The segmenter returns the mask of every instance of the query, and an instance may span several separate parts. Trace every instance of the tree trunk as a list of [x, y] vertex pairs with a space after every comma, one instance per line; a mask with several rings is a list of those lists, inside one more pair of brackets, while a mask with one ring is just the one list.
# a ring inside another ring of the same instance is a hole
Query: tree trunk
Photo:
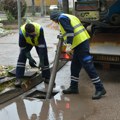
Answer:
[[35, 16], [35, 4], [34, 0], [32, 0], [32, 15]]
[[41, 0], [41, 16], [44, 16], [44, 0]]
[[18, 27], [20, 31], [21, 21], [21, 11], [20, 0], [17, 0], [18, 13]]
[[62, 0], [63, 4], [63, 9], [64, 13], [69, 13], [69, 0]]

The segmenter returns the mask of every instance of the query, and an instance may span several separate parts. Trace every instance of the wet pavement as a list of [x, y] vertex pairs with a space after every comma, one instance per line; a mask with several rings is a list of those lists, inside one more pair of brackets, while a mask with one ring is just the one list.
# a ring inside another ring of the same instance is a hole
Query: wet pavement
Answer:
[[0, 105], [0, 120], [14, 120], [12, 119], [19, 120], [119, 120], [120, 116], [120, 95], [119, 93], [120, 89], [119, 72], [117, 71], [111, 71], [101, 70], [97, 69], [104, 83], [105, 87], [107, 91], [107, 94], [99, 100], [92, 100], [91, 97], [94, 92], [94, 88], [84, 70], [81, 71], [80, 75], [79, 94], [73, 95], [75, 94], [68, 95], [64, 95], [62, 92], [63, 89], [68, 87], [69, 85], [69, 74], [70, 76], [69, 67], [70, 63], [67, 63], [64, 68], [61, 69], [57, 74], [56, 78], [56, 82], [57, 86], [53, 90], [53, 92], [58, 92], [54, 97], [49, 100], [44, 99], [40, 99], [31, 97], [27, 97], [28, 95], [34, 91], [47, 91], [48, 86], [43, 83], [40, 84], [28, 92], [6, 103]]
[[[91, 98], [94, 92], [94, 88], [88, 76], [84, 70], [81, 71], [80, 75], [79, 90], [79, 94], [63, 95], [62, 90], [68, 87], [69, 87], [70, 81], [70, 62], [68, 62], [57, 74], [55, 82], [56, 82], [56, 86], [53, 91], [58, 92], [58, 93], [49, 100], [27, 97], [31, 92], [36, 91], [42, 91], [46, 92], [48, 87], [48, 86], [43, 83], [43, 82], [31, 90], [24, 94], [3, 104], [0, 104], [0, 120], [119, 120], [120, 118], [120, 69], [116, 70], [117, 69], [111, 70], [97, 69], [99, 75], [100, 75], [101, 79], [103, 82], [107, 91], [107, 94], [99, 100], [92, 100]], [[0, 52], [1, 50], [0, 55], [1, 57], [0, 64], [9, 65], [13, 65], [15, 66], [19, 51], [18, 44], [18, 33], [17, 29], [14, 34], [11, 35], [11, 34], [5, 37], [0, 38]], [[41, 23], [45, 30], [45, 35], [48, 45], [49, 56], [50, 62], [52, 62], [54, 58], [56, 45], [58, 41], [56, 37], [58, 33], [58, 31], [50, 28], [51, 27], [47, 27], [51, 22], [48, 17], [37, 20], [38, 23], [42, 22]], [[34, 57], [38, 60], [35, 51], [33, 50], [32, 52]], [[8, 60], [7, 62], [5, 61]]]

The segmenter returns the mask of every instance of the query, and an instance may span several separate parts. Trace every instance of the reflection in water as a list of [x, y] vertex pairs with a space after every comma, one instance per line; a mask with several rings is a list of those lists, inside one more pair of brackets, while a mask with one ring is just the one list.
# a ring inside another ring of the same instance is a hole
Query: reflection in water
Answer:
[[32, 114], [31, 118], [29, 119], [32, 120], [38, 120], [38, 118], [36, 114]]
[[61, 95], [57, 95], [56, 98], [55, 100], [55, 98], [51, 100], [42, 100], [31, 98], [24, 99], [18, 98], [15, 102], [10, 104], [11, 105], [6, 106], [0, 110], [0, 120], [63, 120], [63, 116], [64, 112], [61, 108], [59, 104], [59, 101], [63, 100], [61, 99]]
[[23, 100], [19, 99], [16, 101], [18, 115], [19, 115], [20, 120], [24, 120], [29, 118], [28, 117], [26, 111], [25, 105]]
[[0, 120], [19, 120], [19, 115], [18, 117], [16, 105], [17, 104], [13, 103], [8, 106], [0, 110]]
[[20, 99], [15, 100], [17, 101], [7, 106], [0, 110], [0, 120], [39, 120], [39, 114], [41, 110], [43, 102], [41, 102], [41, 101], [37, 99], [33, 99], [29, 100], [25, 99], [23, 100], [19, 98]]
[[[28, 117], [31, 120], [30, 118], [32, 117], [35, 116], [36, 113], [36, 116], [39, 116], [39, 113], [40, 113], [43, 104], [43, 102], [40, 101], [41, 100], [35, 99], [30, 101], [30, 100], [24, 99], [24, 103], [26, 108], [26, 113], [27, 113]], [[33, 120], [33, 119], [32, 120]]]
[[57, 94], [54, 98], [53, 100], [52, 98], [51, 105], [53, 108], [55, 115], [56, 120], [65, 120], [64, 117], [65, 113], [68, 108], [66, 108], [66, 104], [70, 106], [70, 99], [67, 97], [65, 97], [61, 94], [63, 93], [58, 93], [60, 94]]
[[[86, 109], [89, 104], [89, 102], [84, 100], [83, 99], [84, 103], [81, 103], [80, 100], [79, 95], [65, 96], [61, 94], [63, 93], [58, 93], [53, 99], [47, 100], [41, 100], [32, 98], [22, 99], [18, 99], [13, 103], [5, 107], [0, 110], [0, 120], [75, 120], [82, 118], [82, 116], [87, 116], [91, 113], [92, 108], [90, 107], [91, 109]], [[82, 110], [82, 111], [80, 110], [81, 108]]]

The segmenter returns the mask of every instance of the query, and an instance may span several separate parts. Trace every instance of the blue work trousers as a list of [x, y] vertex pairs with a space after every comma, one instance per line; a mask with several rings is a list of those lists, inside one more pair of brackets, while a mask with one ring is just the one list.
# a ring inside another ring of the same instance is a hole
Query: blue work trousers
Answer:
[[[29, 52], [30, 52], [33, 47], [33, 46], [28, 44], [25, 49], [21, 50], [18, 58], [16, 70], [16, 78], [21, 78], [24, 76], [26, 61], [27, 60], [26, 53]], [[50, 78], [50, 70], [49, 66], [48, 55], [47, 48], [40, 48], [36, 46], [35, 46], [37, 54], [38, 54], [38, 57], [41, 57], [42, 54], [44, 57], [44, 67], [42, 71], [42, 77], [48, 79]]]
[[92, 81], [92, 82], [95, 86], [97, 90], [103, 89], [102, 88], [103, 86], [99, 77], [94, 66], [93, 61], [93, 57], [90, 55], [89, 50], [90, 49], [89, 45], [89, 41], [87, 40], [81, 43], [81, 44], [74, 48], [73, 58], [71, 64], [71, 86], [75, 86], [74, 85], [78, 86], [79, 74], [81, 70], [82, 66], [83, 67], [89, 76]]

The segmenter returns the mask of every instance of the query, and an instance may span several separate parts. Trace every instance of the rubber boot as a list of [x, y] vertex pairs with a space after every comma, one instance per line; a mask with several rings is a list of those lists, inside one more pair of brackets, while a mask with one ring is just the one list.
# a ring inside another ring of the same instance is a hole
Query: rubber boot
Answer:
[[78, 88], [72, 88], [71, 85], [68, 89], [64, 90], [63, 91], [64, 94], [78, 94], [79, 93]]
[[78, 94], [79, 93], [78, 88], [78, 82], [71, 80], [70, 87], [68, 89], [64, 90], [63, 91], [64, 94]]
[[95, 86], [96, 90], [95, 93], [92, 97], [93, 100], [99, 99], [104, 95], [106, 94], [106, 91], [102, 84], [100, 83], [101, 84], [96, 84]]

